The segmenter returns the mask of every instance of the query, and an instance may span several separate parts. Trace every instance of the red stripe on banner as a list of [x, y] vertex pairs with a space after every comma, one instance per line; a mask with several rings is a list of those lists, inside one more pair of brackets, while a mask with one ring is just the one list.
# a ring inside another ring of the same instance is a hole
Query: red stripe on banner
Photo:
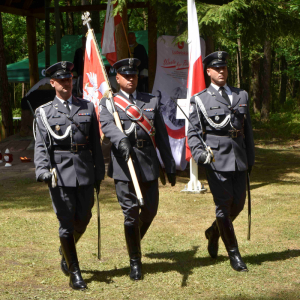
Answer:
[[179, 129], [174, 130], [169, 127], [165, 124], [166, 126], [167, 131], [169, 136], [175, 139], [181, 139], [185, 137], [185, 126], [184, 126]]

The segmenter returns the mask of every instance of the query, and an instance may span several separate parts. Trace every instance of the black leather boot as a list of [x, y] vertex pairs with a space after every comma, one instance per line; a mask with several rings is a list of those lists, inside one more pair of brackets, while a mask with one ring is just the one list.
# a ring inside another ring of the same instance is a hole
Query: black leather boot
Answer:
[[[63, 273], [67, 276], [69, 276], [69, 272], [68, 267], [63, 254], [61, 249], [61, 245], [59, 248], [59, 252], [62, 257], [61, 260], [61, 269]], [[84, 234], [83, 233], [79, 233], [75, 231], [74, 230], [73, 236], [74, 235], [75, 244], [79, 241], [80, 237]]]
[[143, 276], [142, 273], [141, 253], [140, 240], [140, 234], [139, 227], [135, 226], [132, 226], [124, 225], [125, 237], [128, 251], [130, 259], [130, 278], [133, 280], [141, 280]]
[[233, 225], [231, 219], [226, 217], [217, 217], [217, 223], [221, 237], [224, 243], [230, 259], [230, 263], [233, 269], [237, 271], [247, 272], [248, 270], [246, 265], [243, 261], [239, 252], [238, 245], [235, 234]]
[[208, 246], [207, 248], [209, 253], [212, 258], [217, 258], [218, 252], [218, 246], [219, 238], [220, 236], [218, 227], [216, 221], [214, 221], [211, 227], [210, 227], [205, 231], [205, 235], [208, 240]]
[[151, 221], [150, 223], [144, 222], [143, 223], [140, 219], [139, 221], [140, 235], [141, 241], [145, 235], [151, 224]]
[[60, 237], [61, 244], [61, 248], [67, 264], [70, 280], [69, 284], [73, 289], [78, 290], [83, 290], [87, 288], [87, 286], [82, 277], [81, 274], [78, 261], [75, 243], [73, 235], [72, 236], [66, 237]]

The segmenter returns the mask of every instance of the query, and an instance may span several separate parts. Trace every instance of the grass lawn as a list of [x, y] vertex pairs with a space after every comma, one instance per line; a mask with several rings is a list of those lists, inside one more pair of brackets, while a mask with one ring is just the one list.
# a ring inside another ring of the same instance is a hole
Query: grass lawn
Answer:
[[[220, 243], [219, 257], [215, 260], [209, 257], [204, 232], [214, 219], [214, 207], [211, 192], [201, 195], [180, 193], [189, 178], [178, 177], [176, 186], [172, 188], [168, 185], [160, 187], [160, 205], [158, 214], [142, 243], [144, 281], [132, 282], [129, 278], [129, 261], [123, 231], [123, 216], [115, 195], [113, 181], [107, 177], [101, 186], [101, 207], [102, 261], [97, 261], [97, 229], [96, 206], [93, 210], [94, 214], [86, 233], [79, 242], [77, 248], [83, 276], [90, 288], [83, 292], [73, 291], [68, 285], [68, 278], [64, 276], [60, 269], [58, 226], [46, 185], [35, 182], [34, 175], [21, 178], [12, 177], [0, 182], [0, 284], [1, 288], [0, 299], [172, 299], [300, 299], [300, 208], [299, 201], [300, 191], [299, 184], [300, 152], [292, 141], [281, 143], [262, 142], [258, 139], [256, 150], [256, 164], [251, 175], [252, 193], [252, 232], [251, 241], [247, 241], [247, 208], [234, 223], [241, 253], [249, 269], [249, 273], [238, 273], [231, 269], [223, 243]], [[207, 189], [209, 187], [202, 171], [201, 180]]]

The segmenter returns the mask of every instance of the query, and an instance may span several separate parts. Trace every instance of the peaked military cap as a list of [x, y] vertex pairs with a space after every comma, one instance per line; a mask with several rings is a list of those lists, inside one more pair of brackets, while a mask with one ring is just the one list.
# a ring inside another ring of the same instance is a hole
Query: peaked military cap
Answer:
[[56, 63], [51, 66], [46, 70], [46, 74], [52, 78], [61, 79], [67, 78], [71, 78], [72, 77], [72, 73], [71, 70], [73, 69], [74, 65], [74, 64], [68, 61], [63, 61]]
[[227, 66], [227, 62], [226, 59], [228, 55], [228, 53], [224, 51], [218, 51], [210, 54], [204, 58], [203, 62], [206, 66], [207, 67], [218, 67]]
[[137, 74], [138, 72], [138, 66], [139, 66], [141, 62], [139, 59], [133, 58], [125, 58], [127, 59], [123, 59], [116, 62], [113, 66], [119, 74]]

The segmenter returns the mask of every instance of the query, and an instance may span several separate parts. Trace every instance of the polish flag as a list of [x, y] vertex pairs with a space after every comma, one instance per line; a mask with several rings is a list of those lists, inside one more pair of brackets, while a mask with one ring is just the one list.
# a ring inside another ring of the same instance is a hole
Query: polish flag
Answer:
[[[98, 122], [100, 117], [100, 113], [99, 109], [100, 101], [105, 93], [109, 88], [107, 83], [106, 83], [104, 74], [101, 66], [100, 57], [101, 53], [97, 53], [97, 44], [96, 46], [97, 41], [94, 38], [93, 30], [89, 30], [86, 41], [85, 57], [84, 62], [83, 89], [83, 98], [90, 101], [94, 104]], [[100, 128], [100, 133], [102, 137], [102, 132]], [[99, 124], [99, 129], [100, 127], [100, 121]]]
[[102, 54], [105, 55], [109, 63], [112, 65], [117, 61], [116, 43], [115, 34], [115, 26], [117, 26], [122, 20], [121, 16], [118, 14], [117, 16], [113, 17], [113, 10], [117, 3], [114, 5], [111, 4], [111, 0], [108, 0], [106, 14], [105, 19], [102, 36], [101, 42]]
[[[190, 98], [195, 94], [198, 93], [206, 88], [202, 61], [201, 50], [199, 29], [198, 22], [195, 0], [188, 0], [188, 33], [189, 55], [189, 68], [187, 84], [187, 98], [190, 102]], [[186, 160], [189, 161], [192, 155], [186, 139]], [[186, 128], [188, 128], [188, 121], [186, 121]]]

